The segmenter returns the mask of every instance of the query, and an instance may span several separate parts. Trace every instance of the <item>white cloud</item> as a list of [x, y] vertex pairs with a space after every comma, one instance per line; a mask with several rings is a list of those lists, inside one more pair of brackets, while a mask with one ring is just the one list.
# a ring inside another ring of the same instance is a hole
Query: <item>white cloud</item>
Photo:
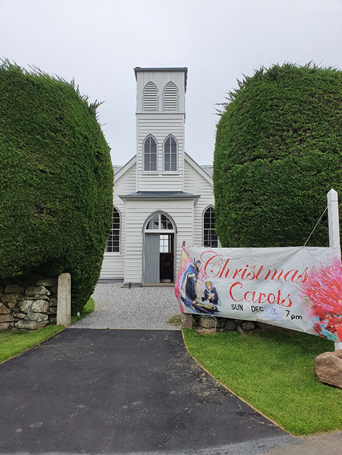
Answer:
[[214, 0], [174, 0], [170, 2], [163, 0], [0, 0], [0, 46], [2, 57], [8, 58], [22, 66], [34, 65], [51, 74], [56, 74], [67, 80], [74, 78], [82, 93], [89, 95], [91, 100], [97, 99], [105, 102], [100, 108], [100, 118], [106, 137], [112, 148], [113, 161], [121, 165], [135, 154], [135, 83], [133, 67], [184, 66], [189, 67], [187, 101], [186, 150], [199, 164], [209, 163], [213, 156], [216, 121], [215, 104], [223, 101], [226, 92], [237, 86], [236, 81], [243, 74], [252, 75], [256, 68], [286, 61], [305, 63], [312, 60], [325, 66], [341, 66], [340, 44], [342, 40], [341, 16], [342, 2], [338, 0]]

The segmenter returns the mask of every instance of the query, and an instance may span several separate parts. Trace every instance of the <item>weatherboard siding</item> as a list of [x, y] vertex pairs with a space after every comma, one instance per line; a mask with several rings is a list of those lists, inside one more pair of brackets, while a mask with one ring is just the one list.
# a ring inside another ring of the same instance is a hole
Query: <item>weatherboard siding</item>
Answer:
[[[121, 217], [120, 253], [105, 253], [101, 275], [102, 279], [125, 279], [125, 282], [141, 283], [143, 279], [143, 226], [147, 218], [157, 210], [162, 210], [170, 215], [174, 220], [177, 226], [176, 241], [176, 256], [177, 260], [176, 273], [178, 270], [181, 247], [183, 241], [190, 245], [203, 246], [203, 214], [206, 208], [214, 205], [213, 189], [210, 178], [203, 176], [196, 165], [194, 165], [191, 159], [183, 160], [184, 167], [184, 192], [201, 195], [195, 206], [193, 200], [184, 200], [180, 199], [174, 200], [130, 200], [125, 203], [117, 195], [134, 193], [136, 189], [136, 164], [133, 165], [115, 181], [114, 205], [119, 210]], [[156, 191], [165, 190], [165, 185], [152, 185], [148, 187], [148, 191]]]
[[104, 255], [100, 277], [100, 279], [111, 279], [124, 280], [125, 249], [126, 239], [126, 210], [125, 203], [119, 198], [118, 194], [125, 194], [135, 192], [136, 184], [136, 165], [134, 164], [123, 174], [120, 173], [114, 177], [114, 198], [113, 203], [120, 213], [120, 253], [109, 253], [105, 252]]
[[148, 82], [152, 81], [157, 88], [157, 111], [162, 111], [163, 107], [163, 92], [166, 85], [171, 81], [175, 84], [178, 90], [178, 97], [179, 101], [178, 106], [178, 110], [181, 112], [185, 110], [185, 72], [183, 71], [176, 72], [172, 71], [159, 72], [147, 71], [142, 72], [137, 72], [137, 97], [136, 112], [142, 112], [143, 108], [143, 92], [144, 88]]
[[178, 269], [180, 253], [183, 240], [190, 244], [193, 244], [193, 201], [191, 200], [136, 201], [127, 201], [126, 234], [126, 249], [125, 272], [125, 282], [141, 283], [143, 279], [143, 226], [148, 217], [157, 210], [162, 210], [172, 217], [175, 222], [177, 227], [176, 240], [176, 253], [177, 261], [176, 272]]
[[[184, 115], [177, 113], [154, 114], [148, 113], [143, 114], [137, 114], [137, 191], [157, 191], [163, 189], [163, 191], [183, 191], [183, 170], [184, 162], [183, 157], [184, 145], [183, 141], [184, 135]], [[163, 148], [165, 140], [169, 135], [173, 135], [177, 142], [178, 154], [178, 167], [177, 172], [163, 172]], [[152, 135], [156, 141], [157, 145], [157, 172], [145, 172], [143, 169], [143, 155], [144, 141], [148, 135]]]
[[203, 246], [203, 214], [206, 208], [214, 205], [213, 187], [211, 183], [205, 178], [192, 166], [185, 160], [184, 179], [184, 191], [201, 195], [194, 209], [194, 223], [193, 227], [194, 237], [194, 246]]

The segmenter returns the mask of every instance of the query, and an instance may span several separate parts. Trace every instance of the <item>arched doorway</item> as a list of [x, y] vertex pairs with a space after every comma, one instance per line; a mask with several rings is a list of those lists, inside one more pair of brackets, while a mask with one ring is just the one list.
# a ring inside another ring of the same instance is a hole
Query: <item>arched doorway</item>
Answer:
[[174, 222], [168, 214], [162, 211], [158, 211], [150, 215], [145, 222], [143, 227], [144, 243], [143, 266], [143, 283], [173, 283], [175, 272], [175, 239], [176, 227]]

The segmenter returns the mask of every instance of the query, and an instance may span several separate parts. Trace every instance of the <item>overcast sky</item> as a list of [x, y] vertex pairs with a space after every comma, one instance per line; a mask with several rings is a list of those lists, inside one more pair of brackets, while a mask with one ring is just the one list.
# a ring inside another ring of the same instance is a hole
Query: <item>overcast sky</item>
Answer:
[[268, 67], [276, 63], [290, 62], [304, 64], [312, 60], [318, 65], [342, 68], [342, 0], [88, 0], [0, 0], [0, 56], [25, 67], [33, 65], [50, 74], [55, 74], [69, 81], [74, 79], [81, 92], [104, 103], [99, 109], [100, 119], [106, 139], [110, 146], [113, 164], [125, 164], [135, 153], [135, 111], [136, 87], [133, 67], [188, 67], [186, 110], [185, 150], [200, 164], [211, 164], [213, 157], [217, 118], [215, 105], [224, 101], [227, 92], [237, 87], [236, 79], [241, 79], [243, 74], [250, 76], [261, 66]]

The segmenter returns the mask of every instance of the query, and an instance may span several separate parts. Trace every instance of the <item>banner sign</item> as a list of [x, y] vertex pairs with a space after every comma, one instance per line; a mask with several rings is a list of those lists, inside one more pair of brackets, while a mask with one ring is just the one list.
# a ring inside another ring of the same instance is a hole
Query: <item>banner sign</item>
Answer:
[[290, 329], [314, 334], [336, 341], [342, 341], [342, 268], [339, 248], [301, 247], [279, 248], [221, 248], [209, 249], [185, 246], [182, 250], [179, 271], [175, 287], [175, 293], [181, 308], [181, 312], [212, 315], [226, 318], [258, 321]]

